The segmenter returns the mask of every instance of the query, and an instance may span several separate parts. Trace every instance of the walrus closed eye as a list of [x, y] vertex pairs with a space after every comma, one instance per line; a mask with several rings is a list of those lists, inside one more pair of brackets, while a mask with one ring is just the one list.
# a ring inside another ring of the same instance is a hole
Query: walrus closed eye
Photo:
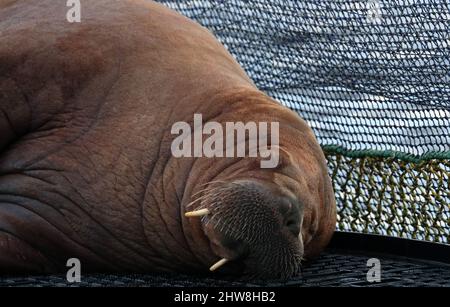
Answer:
[[[328, 244], [335, 227], [336, 217], [334, 197], [323, 154], [310, 128], [299, 116], [259, 91], [234, 59], [209, 31], [177, 13], [151, 1], [84, 0], [80, 23], [68, 23], [65, 18], [68, 9], [64, 2], [54, 0], [26, 1], [0, 1], [0, 273], [42, 273], [65, 272], [68, 258], [79, 258], [83, 272], [171, 272], [232, 274], [249, 278], [288, 278], [299, 273], [302, 260], [314, 257]], [[223, 126], [229, 122], [279, 123], [279, 142], [269, 146], [280, 148], [279, 164], [273, 168], [261, 168], [259, 157], [175, 157], [170, 150], [175, 137], [170, 128], [179, 121], [191, 124], [195, 114], [201, 114], [203, 122], [216, 122]]]

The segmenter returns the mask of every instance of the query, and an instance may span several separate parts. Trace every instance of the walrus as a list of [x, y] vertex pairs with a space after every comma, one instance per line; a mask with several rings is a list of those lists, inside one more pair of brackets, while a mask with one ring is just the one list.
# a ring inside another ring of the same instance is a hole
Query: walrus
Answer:
[[[0, 273], [50, 273], [65, 272], [68, 258], [79, 258], [83, 272], [160, 272], [205, 273], [209, 270], [248, 278], [285, 279], [298, 273], [303, 259], [313, 258], [323, 250], [332, 236], [336, 222], [335, 200], [323, 153], [310, 127], [295, 113], [260, 91], [237, 62], [207, 29], [158, 3], [142, 0], [82, 0], [80, 22], [68, 23], [66, 16], [69, 9], [64, 1], [48, 0], [0, 0]], [[279, 162], [275, 168], [261, 168], [257, 157], [173, 157], [170, 146], [176, 137], [171, 131], [172, 124], [179, 122], [193, 123], [193, 114], [202, 114], [203, 122], [279, 122]]]

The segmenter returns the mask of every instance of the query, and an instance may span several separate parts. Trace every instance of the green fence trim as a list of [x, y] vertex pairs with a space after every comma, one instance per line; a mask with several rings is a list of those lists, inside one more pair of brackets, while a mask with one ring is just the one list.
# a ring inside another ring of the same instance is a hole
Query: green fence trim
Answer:
[[379, 150], [349, 150], [341, 146], [335, 145], [321, 145], [323, 151], [328, 154], [332, 154], [334, 153], [353, 158], [374, 157], [389, 158], [393, 158], [402, 160], [408, 162], [414, 163], [418, 163], [425, 162], [431, 160], [450, 160], [450, 151], [442, 152], [430, 152], [420, 156], [417, 156], [401, 152], [390, 150], [381, 151]]

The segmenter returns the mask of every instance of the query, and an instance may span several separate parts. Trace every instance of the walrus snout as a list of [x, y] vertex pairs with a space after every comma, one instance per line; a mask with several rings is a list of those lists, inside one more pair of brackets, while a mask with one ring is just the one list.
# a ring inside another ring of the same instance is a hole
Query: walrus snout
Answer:
[[298, 201], [287, 195], [283, 195], [274, 184], [252, 180], [240, 180], [217, 185], [205, 191], [195, 212], [203, 212], [202, 223], [204, 231], [210, 241], [211, 250], [221, 259], [217, 266], [212, 266], [214, 270], [223, 265], [220, 270], [226, 273], [236, 273], [253, 278], [288, 278], [298, 272], [303, 252], [303, 247], [300, 234], [302, 219], [302, 208]]

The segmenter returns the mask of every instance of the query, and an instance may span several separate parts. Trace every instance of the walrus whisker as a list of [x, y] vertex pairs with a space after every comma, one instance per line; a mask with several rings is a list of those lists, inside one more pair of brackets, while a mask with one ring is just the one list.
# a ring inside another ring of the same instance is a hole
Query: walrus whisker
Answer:
[[214, 220], [215, 216], [215, 214], [213, 214], [213, 216], [206, 221], [205, 226], [208, 226], [210, 222]]
[[185, 213], [185, 217], [198, 217], [207, 215], [211, 212], [209, 210], [205, 208], [206, 209], [202, 209], [188, 212]]
[[[203, 188], [196, 192], [197, 193], [192, 194], [191, 198], [192, 197], [194, 197], [202, 193], [207, 192], [207, 194], [210, 193], [215, 190], [221, 187], [219, 186], [210, 186]], [[199, 186], [204, 186], [205, 184], [201, 185]]]
[[206, 222], [205, 226], [208, 226], [210, 222], [214, 222], [216, 224], [212, 227], [216, 228], [217, 227], [217, 223], [220, 222], [220, 218], [218, 222], [216, 219], [217, 214], [220, 212], [218, 206], [216, 206], [216, 203], [212, 203], [214, 204], [210, 207], [212, 215]]
[[[202, 200], [201, 200], [199, 208], [202, 208], [205, 204], [206, 206], [205, 202], [208, 201], [210, 204], [211, 209], [212, 207], [214, 207], [217, 203], [217, 199], [221, 197], [220, 193], [216, 193], [216, 195], [212, 195], [212, 191], [205, 195], [204, 194], [204, 198], [202, 195]], [[216, 208], [212, 208], [214, 209], [216, 209]]]
[[200, 203], [199, 209], [205, 207], [208, 203], [210, 211], [213, 212], [217, 213], [217, 212], [219, 209], [219, 205], [221, 205], [221, 202], [216, 199], [219, 197], [214, 197], [211, 199], [212, 198], [207, 198], [203, 199]]
[[193, 199], [196, 195], [202, 194], [200, 193], [205, 193], [205, 194], [197, 198], [186, 205], [187, 208], [191, 206], [200, 200], [202, 200], [202, 204], [204, 200], [211, 196], [219, 187], [214, 187], [212, 188], [206, 188], [199, 191], [192, 195]]
[[221, 183], [225, 183], [225, 181], [221, 180], [215, 180], [211, 181], [204, 183], [198, 186], [205, 186], [210, 184]]
[[186, 207], [187, 208], [191, 206], [196, 203], [196, 202], [201, 201], [200, 205], [200, 209], [203, 205], [203, 202], [210, 197], [211, 197], [213, 191], [214, 191], [218, 188], [215, 188], [211, 189], [205, 189], [199, 192], [205, 192], [205, 194], [196, 198], [196, 199], [187, 204]]
[[192, 201], [186, 205], [186, 209], [187, 208], [191, 206], [195, 203], [199, 201], [201, 199], [196, 199]]
[[216, 270], [222, 266], [230, 260], [227, 260], [229, 259], [223, 258], [211, 266], [209, 270], [211, 271], [211, 272]]
[[186, 205], [186, 209], [187, 208], [191, 206], [197, 202], [201, 200], [203, 200], [209, 196], [209, 192], [208, 194], [206, 194], [202, 196], [197, 198]]
[[198, 191], [191, 196], [194, 197], [202, 193], [203, 192], [210, 190], [216, 189], [218, 187], [208, 187], [204, 188]]
[[219, 217], [218, 221], [217, 219], [215, 226], [214, 224], [214, 229], [217, 229], [221, 222], [222, 218], [223, 217]]

